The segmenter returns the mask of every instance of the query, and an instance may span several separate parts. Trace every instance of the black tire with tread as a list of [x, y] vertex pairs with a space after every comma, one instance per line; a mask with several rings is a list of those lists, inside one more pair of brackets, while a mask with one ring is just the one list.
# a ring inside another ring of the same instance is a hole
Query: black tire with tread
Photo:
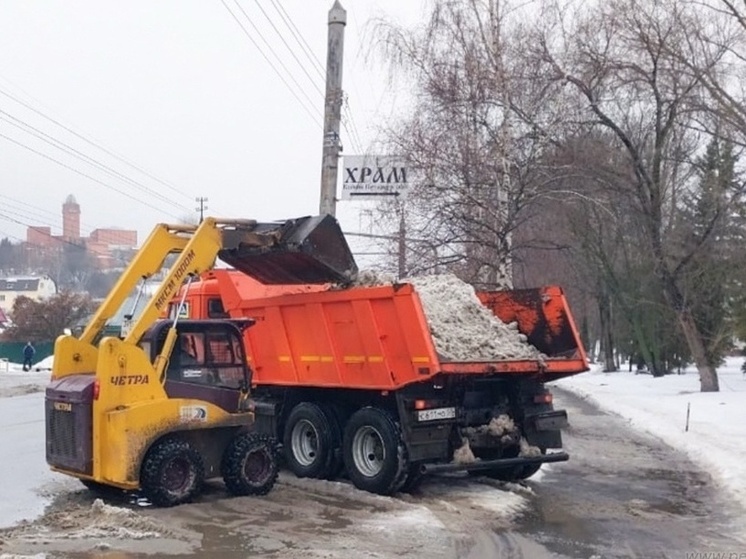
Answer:
[[[228, 491], [236, 496], [265, 495], [272, 489], [277, 479], [279, 470], [276, 441], [270, 436], [251, 433], [247, 433], [238, 436], [229, 444], [224, 453], [221, 468], [224, 482]], [[246, 467], [247, 460], [253, 455], [259, 458], [257, 464], [259, 471], [249, 472]]]
[[[382, 495], [391, 495], [400, 489], [405, 482], [409, 473], [407, 449], [402, 439], [401, 432], [399, 425], [391, 413], [383, 409], [375, 407], [364, 407], [355, 412], [350, 418], [345, 427], [343, 443], [343, 454], [344, 462], [348, 476], [356, 488]], [[372, 476], [366, 475], [358, 469], [355, 463], [352, 446], [355, 435], [363, 427], [371, 427], [377, 431], [381, 438], [383, 445], [384, 456], [382, 468], [378, 473]]]
[[[142, 463], [140, 485], [144, 494], [154, 505], [168, 507], [190, 502], [198, 495], [204, 482], [205, 474], [203, 462], [200, 455], [188, 442], [178, 439], [165, 439], [154, 444], [148, 451]], [[178, 462], [187, 467], [186, 477], [181, 487], [175, 488], [167, 487], [166, 478], [169, 467]]]
[[[340, 429], [332, 409], [328, 406], [311, 402], [302, 402], [295, 406], [289, 415], [285, 425], [283, 441], [286, 465], [297, 477], [304, 478], [326, 479], [335, 476], [339, 469], [338, 449], [341, 443]], [[307, 465], [302, 464], [294, 454], [292, 440], [293, 430], [300, 421], [309, 422], [316, 433], [317, 455], [311, 464]]]
[[416, 492], [424, 479], [425, 475], [420, 470], [419, 464], [414, 465], [410, 465], [407, 475], [399, 490], [400, 492], [411, 493]]

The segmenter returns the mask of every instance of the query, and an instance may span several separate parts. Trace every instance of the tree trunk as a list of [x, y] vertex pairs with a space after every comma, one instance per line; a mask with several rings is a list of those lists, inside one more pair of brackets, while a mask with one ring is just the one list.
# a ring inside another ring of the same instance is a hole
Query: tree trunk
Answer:
[[692, 316], [688, 309], [684, 309], [678, 312], [678, 318], [694, 360], [699, 372], [700, 380], [701, 392], [719, 392], [719, 383], [717, 373], [715, 369], [708, 361], [703, 341]]
[[598, 297], [599, 317], [601, 336], [601, 351], [603, 355], [603, 360], [604, 364], [603, 371], [606, 372], [616, 371], [617, 369], [614, 357], [614, 345], [612, 329], [611, 302], [607, 294], [603, 293]]

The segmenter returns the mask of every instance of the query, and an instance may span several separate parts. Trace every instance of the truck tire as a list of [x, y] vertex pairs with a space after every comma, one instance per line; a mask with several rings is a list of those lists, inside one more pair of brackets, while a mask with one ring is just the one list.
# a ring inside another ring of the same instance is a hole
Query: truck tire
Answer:
[[165, 439], [155, 444], [148, 451], [141, 467], [141, 476], [140, 483], [143, 492], [150, 502], [157, 506], [168, 507], [188, 502], [199, 494], [205, 477], [203, 461], [200, 455], [188, 442], [177, 439]]
[[335, 476], [339, 471], [338, 450], [340, 444], [340, 429], [332, 410], [325, 405], [308, 402], [303, 402], [293, 408], [285, 424], [283, 441], [287, 466], [296, 476], [320, 479], [324, 479]]
[[354, 413], [350, 418], [345, 428], [343, 446], [343, 457], [348, 476], [356, 488], [383, 495], [389, 495], [399, 490], [409, 473], [407, 451], [401, 436], [400, 428], [392, 415], [387, 411], [373, 407], [365, 407]]
[[250, 433], [239, 435], [229, 444], [224, 453], [221, 468], [224, 482], [227, 489], [231, 494], [239, 496], [256, 495], [265, 495], [273, 488], [278, 476], [279, 467], [277, 457], [276, 441], [270, 436]]

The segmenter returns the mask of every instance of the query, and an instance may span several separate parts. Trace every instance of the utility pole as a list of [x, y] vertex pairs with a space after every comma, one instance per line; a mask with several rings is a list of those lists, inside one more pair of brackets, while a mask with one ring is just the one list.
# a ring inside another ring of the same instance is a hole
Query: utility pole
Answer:
[[328, 36], [325, 107], [324, 122], [320, 206], [320, 214], [329, 214], [334, 216], [336, 211], [336, 194], [339, 156], [342, 150], [340, 139], [341, 106], [343, 97], [342, 82], [344, 31], [346, 24], [346, 12], [339, 2], [335, 0], [334, 4], [328, 13]]
[[194, 199], [199, 205], [196, 209], [200, 214], [200, 218], [199, 223], [201, 224], [203, 222], [204, 216], [204, 210], [208, 209], [208, 208], [205, 204], [205, 202], [209, 201], [207, 197], [198, 197]]

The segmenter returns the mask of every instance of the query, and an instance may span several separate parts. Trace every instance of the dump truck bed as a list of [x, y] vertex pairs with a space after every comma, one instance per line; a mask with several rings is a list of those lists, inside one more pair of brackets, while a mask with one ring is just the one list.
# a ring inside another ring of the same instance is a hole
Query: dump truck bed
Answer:
[[530, 375], [540, 381], [552, 380], [587, 370], [587, 361], [565, 298], [560, 288], [552, 287], [516, 292], [480, 293], [481, 301], [505, 322], [518, 322], [518, 328], [545, 356], [537, 359], [513, 360], [448, 361], [438, 355], [418, 293], [412, 284], [360, 287], [259, 298], [242, 295], [240, 282], [232, 281], [229, 274], [215, 274], [226, 311], [232, 316], [254, 318], [257, 324], [246, 332], [255, 384], [266, 384], [392, 390], [442, 374], [489, 374]]

